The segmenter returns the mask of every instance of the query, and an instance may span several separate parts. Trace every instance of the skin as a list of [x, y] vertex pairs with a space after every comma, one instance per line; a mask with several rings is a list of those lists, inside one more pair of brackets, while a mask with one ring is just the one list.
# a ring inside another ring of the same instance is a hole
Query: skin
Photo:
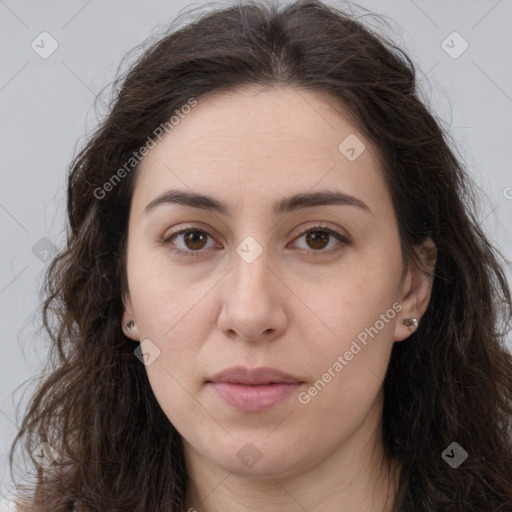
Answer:
[[[283, 86], [265, 90], [248, 88], [203, 98], [191, 112], [149, 152], [141, 164], [130, 211], [127, 262], [128, 290], [124, 295], [124, 325], [133, 319], [135, 326], [127, 333], [134, 341], [151, 340], [161, 353], [146, 369], [153, 392], [168, 418], [182, 436], [190, 481], [186, 505], [201, 512], [236, 511], [390, 511], [393, 502], [399, 466], [392, 460], [390, 470], [385, 470], [380, 430], [383, 399], [383, 382], [393, 344], [407, 339], [415, 327], [402, 325], [401, 318], [421, 318], [430, 300], [432, 277], [412, 267], [403, 272], [397, 221], [388, 190], [380, 173], [376, 150], [345, 117], [339, 104], [323, 94]], [[296, 392], [270, 409], [256, 413], [238, 411], [224, 402], [204, 382], [215, 373], [237, 364], [249, 367], [271, 366], [300, 377], [305, 392], [348, 350], [358, 334], [376, 323], [397, 302], [401, 309], [307, 404], [300, 403]], [[323, 189], [340, 190], [365, 202], [372, 212], [350, 205], [317, 206], [274, 216], [271, 203], [286, 196]], [[229, 205], [231, 216], [176, 204], [162, 204], [146, 215], [145, 206], [171, 187], [217, 197]], [[367, 148], [352, 162], [337, 147], [350, 134], [355, 134]], [[236, 247], [249, 235], [262, 247], [262, 253], [250, 264], [237, 253]], [[331, 236], [315, 244], [303, 232], [320, 224], [339, 231], [348, 243]], [[205, 232], [203, 240], [187, 241], [182, 234], [163, 244], [162, 239], [190, 225]], [[250, 441], [262, 457], [250, 467], [243, 464], [236, 454]], [[194, 257], [170, 252], [173, 247], [200, 254]]]

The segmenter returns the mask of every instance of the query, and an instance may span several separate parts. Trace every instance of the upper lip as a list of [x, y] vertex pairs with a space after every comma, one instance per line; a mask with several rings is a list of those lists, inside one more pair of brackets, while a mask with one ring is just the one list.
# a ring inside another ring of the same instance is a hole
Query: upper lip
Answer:
[[207, 382], [222, 382], [235, 384], [256, 385], [275, 383], [302, 383], [301, 380], [291, 375], [274, 368], [268, 367], [261, 367], [252, 369], [240, 366], [228, 368], [218, 373]]

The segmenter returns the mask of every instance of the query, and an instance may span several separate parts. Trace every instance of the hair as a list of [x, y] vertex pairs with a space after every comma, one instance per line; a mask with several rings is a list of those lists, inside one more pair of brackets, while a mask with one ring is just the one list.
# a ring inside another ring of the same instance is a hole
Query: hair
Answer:
[[[394, 344], [384, 384], [382, 435], [386, 458], [401, 462], [394, 512], [485, 511], [512, 510], [512, 357], [505, 344], [512, 314], [510, 290], [498, 257], [504, 258], [490, 243], [479, 224], [474, 186], [452, 148], [448, 132], [420, 98], [414, 63], [396, 44], [347, 13], [316, 0], [305, 0], [278, 7], [275, 3], [249, 1], [215, 9], [157, 38], [115, 84], [117, 89], [108, 112], [70, 164], [67, 185], [66, 246], [54, 257], [45, 274], [42, 319], [52, 344], [48, 367], [28, 405], [10, 452], [11, 473], [15, 448], [20, 443], [25, 455], [47, 441], [58, 453], [58, 459], [45, 471], [31, 459], [35, 482], [19, 490], [20, 504], [25, 498], [28, 511], [183, 511], [188, 483], [181, 437], [159, 406], [150, 387], [145, 368], [134, 355], [134, 343], [121, 331], [122, 295], [126, 288], [126, 245], [130, 205], [139, 165], [112, 184], [114, 171], [123, 167], [174, 113], [192, 100], [245, 87], [287, 86], [321, 93], [343, 106], [350, 121], [375, 145], [396, 213], [404, 264], [421, 263], [415, 248], [430, 238], [437, 250], [430, 303], [417, 330], [406, 341]], [[440, 455], [454, 441], [468, 451], [468, 458], [455, 470]], [[98, 198], [110, 181], [107, 197]]]

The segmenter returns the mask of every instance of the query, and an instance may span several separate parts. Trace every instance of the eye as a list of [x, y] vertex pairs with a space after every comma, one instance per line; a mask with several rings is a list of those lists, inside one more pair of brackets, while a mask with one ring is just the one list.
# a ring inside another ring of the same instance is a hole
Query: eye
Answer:
[[[193, 227], [187, 227], [177, 232], [173, 233], [162, 241], [163, 244], [168, 245], [170, 251], [189, 256], [198, 256], [202, 249], [206, 247], [206, 243], [207, 239], [212, 237], [207, 232], [201, 229]], [[175, 244], [175, 239], [177, 239], [181, 243]], [[176, 249], [175, 245], [182, 246], [177, 248]]]
[[[298, 240], [305, 237], [305, 241], [308, 246], [304, 250], [311, 254], [331, 253], [340, 249], [351, 242], [342, 233], [323, 225], [314, 225], [303, 231], [294, 241]], [[214, 239], [207, 232], [196, 227], [190, 226], [171, 234], [162, 241], [162, 244], [167, 245], [170, 251], [192, 257], [199, 256], [203, 249], [207, 249], [212, 247], [207, 247], [208, 238]], [[324, 250], [334, 238], [340, 242], [335, 247]]]
[[[298, 240], [305, 237], [305, 241], [308, 247], [305, 248], [306, 251], [315, 255], [319, 255], [323, 253], [327, 253], [329, 254], [338, 250], [350, 243], [347, 237], [338, 231], [323, 225], [316, 225], [310, 227], [302, 232], [295, 240]], [[333, 238], [343, 243], [338, 243], [335, 247], [324, 250], [333, 240]]]

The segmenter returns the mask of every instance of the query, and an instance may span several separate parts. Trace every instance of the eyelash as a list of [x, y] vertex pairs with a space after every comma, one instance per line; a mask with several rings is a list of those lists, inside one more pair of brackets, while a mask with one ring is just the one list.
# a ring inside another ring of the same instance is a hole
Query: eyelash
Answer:
[[[309, 255], [318, 256], [325, 254], [331, 254], [339, 250], [350, 243], [348, 239], [341, 233], [333, 229], [323, 225], [314, 225], [301, 232], [294, 240], [298, 239], [304, 235], [311, 232], [324, 232], [336, 238], [342, 242], [336, 248], [327, 250], [305, 250]], [[182, 255], [193, 257], [199, 257], [204, 250], [189, 250], [185, 251], [174, 247], [170, 247], [171, 240], [175, 237], [179, 235], [191, 232], [199, 232], [211, 237], [209, 233], [202, 229], [192, 226], [187, 226], [184, 228], [171, 234], [160, 242], [164, 245], [169, 245], [168, 249], [172, 252]]]

